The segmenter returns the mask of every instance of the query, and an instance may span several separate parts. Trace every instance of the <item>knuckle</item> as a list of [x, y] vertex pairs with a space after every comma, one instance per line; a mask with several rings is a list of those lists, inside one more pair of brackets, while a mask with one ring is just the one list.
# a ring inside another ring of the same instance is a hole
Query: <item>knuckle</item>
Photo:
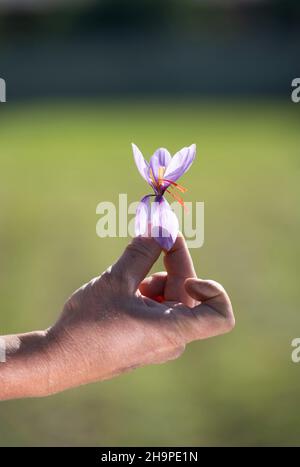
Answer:
[[73, 313], [79, 308], [81, 300], [81, 294], [79, 290], [77, 290], [71, 295], [65, 303], [63, 307], [63, 312], [68, 313]]
[[110, 297], [113, 295], [120, 294], [122, 295], [128, 291], [128, 280], [126, 271], [123, 271], [119, 268], [114, 265], [103, 272], [98, 281], [98, 291], [103, 292]]
[[111, 284], [113, 280], [111, 269], [111, 267], [109, 268], [103, 272], [99, 278], [98, 282], [101, 284], [106, 285], [111, 285]]
[[120, 281], [119, 282], [118, 274], [112, 272], [112, 267], [110, 267], [105, 271], [104, 271], [98, 279], [97, 283], [99, 291], [100, 290], [105, 290], [105, 292], [114, 291], [115, 291]]

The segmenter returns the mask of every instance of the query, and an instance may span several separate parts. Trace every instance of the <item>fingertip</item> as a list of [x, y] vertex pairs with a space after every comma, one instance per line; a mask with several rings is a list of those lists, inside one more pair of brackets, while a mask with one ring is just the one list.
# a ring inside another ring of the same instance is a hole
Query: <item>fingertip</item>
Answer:
[[182, 233], [180, 232], [178, 232], [176, 240], [173, 245], [169, 250], [164, 253], [169, 254], [173, 253], [178, 250], [186, 247], [186, 242], [184, 237]]

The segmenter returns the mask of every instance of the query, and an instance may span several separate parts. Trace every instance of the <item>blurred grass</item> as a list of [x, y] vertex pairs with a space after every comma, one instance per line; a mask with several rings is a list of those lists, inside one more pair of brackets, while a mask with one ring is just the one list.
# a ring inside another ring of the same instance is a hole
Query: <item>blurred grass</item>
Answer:
[[298, 280], [299, 236], [300, 155], [299, 108], [288, 102], [260, 100], [226, 101], [123, 101], [116, 102], [40, 102], [0, 106], [0, 188], [1, 210], [0, 235], [0, 280], [1, 334], [44, 328], [53, 322], [67, 297], [77, 287], [100, 272], [116, 259], [127, 243], [127, 239], [98, 239], [95, 232], [97, 203], [104, 200], [118, 201], [118, 193], [128, 193], [129, 202], [137, 200], [148, 190], [132, 162], [130, 142], [134, 140], [148, 156], [159, 146], [168, 147], [172, 152], [195, 141], [198, 148], [197, 161], [183, 182], [189, 187], [186, 200], [205, 201], [205, 243], [202, 249], [191, 251], [200, 276], [220, 280], [231, 294], [238, 324], [232, 334], [190, 345], [181, 359], [164, 365], [144, 368], [110, 381], [77, 389], [45, 399], [4, 402], [0, 404], [0, 445], [232, 445], [295, 444], [300, 442], [300, 429], [297, 412], [300, 389], [300, 365], [291, 363], [291, 340], [299, 335], [299, 287]]

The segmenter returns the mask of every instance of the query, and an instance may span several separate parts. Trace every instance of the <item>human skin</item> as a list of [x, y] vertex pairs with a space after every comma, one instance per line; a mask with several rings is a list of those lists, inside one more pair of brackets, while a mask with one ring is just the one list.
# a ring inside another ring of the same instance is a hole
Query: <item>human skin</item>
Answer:
[[6, 362], [0, 364], [0, 400], [29, 397], [47, 396], [80, 385], [111, 378], [127, 371], [149, 364], [162, 363], [180, 356], [189, 342], [226, 333], [234, 327], [234, 317], [229, 297], [221, 285], [213, 281], [197, 279], [189, 252], [183, 237], [179, 235], [173, 248], [163, 256], [166, 271], [146, 277], [153, 265], [161, 254], [161, 248], [153, 238], [135, 238], [127, 247], [118, 261], [100, 276], [92, 280], [73, 293], [66, 303], [60, 316], [55, 324], [46, 330], [10, 336], [2, 336], [6, 344]]

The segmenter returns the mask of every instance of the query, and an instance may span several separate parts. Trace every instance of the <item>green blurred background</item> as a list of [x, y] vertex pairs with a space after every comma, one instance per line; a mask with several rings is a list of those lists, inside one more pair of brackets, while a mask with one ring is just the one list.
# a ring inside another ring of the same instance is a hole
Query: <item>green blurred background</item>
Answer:
[[[257, 91], [248, 80], [249, 92], [232, 93], [226, 85], [215, 95], [200, 86], [191, 93], [182, 81], [170, 96], [163, 87], [154, 95], [143, 80], [137, 93], [122, 89], [116, 97], [112, 88], [93, 89], [92, 96], [73, 89], [71, 95], [62, 89], [54, 93], [50, 83], [45, 84], [45, 96], [37, 95], [25, 83], [0, 109], [0, 188], [1, 210], [0, 235], [0, 284], [1, 334], [21, 332], [48, 327], [55, 320], [64, 302], [74, 289], [101, 272], [119, 256], [127, 243], [127, 239], [101, 239], [96, 236], [96, 205], [103, 200], [118, 201], [118, 193], [128, 193], [129, 202], [139, 200], [146, 188], [133, 163], [130, 144], [134, 140], [148, 157], [158, 146], [165, 146], [173, 153], [183, 146], [196, 142], [198, 150], [196, 163], [183, 181], [189, 189], [185, 199], [205, 202], [205, 245], [200, 249], [191, 251], [199, 276], [222, 282], [232, 298], [237, 323], [234, 333], [189, 345], [181, 359], [166, 364], [140, 369], [112, 380], [79, 388], [44, 399], [0, 402], [0, 446], [81, 445], [283, 445], [300, 444], [298, 405], [300, 390], [300, 366], [291, 362], [291, 340], [300, 335], [298, 270], [299, 247], [299, 146], [299, 107], [290, 101], [290, 82], [286, 83], [286, 96], [279, 81], [271, 93], [265, 92], [263, 81]], [[22, 39], [8, 30], [3, 37], [3, 49], [11, 61], [6, 61], [7, 75], [13, 73], [14, 47]], [[19, 10], [1, 13], [9, 16], [12, 24], [20, 14]], [[30, 49], [40, 36], [40, 30], [32, 33]], [[32, 18], [36, 11], [22, 11], [23, 17]], [[225, 23], [233, 12], [224, 13]], [[277, 35], [284, 21], [273, 30]], [[61, 37], [71, 36], [68, 28]], [[43, 13], [44, 22], [52, 12]], [[293, 71], [286, 66], [286, 77]]]

